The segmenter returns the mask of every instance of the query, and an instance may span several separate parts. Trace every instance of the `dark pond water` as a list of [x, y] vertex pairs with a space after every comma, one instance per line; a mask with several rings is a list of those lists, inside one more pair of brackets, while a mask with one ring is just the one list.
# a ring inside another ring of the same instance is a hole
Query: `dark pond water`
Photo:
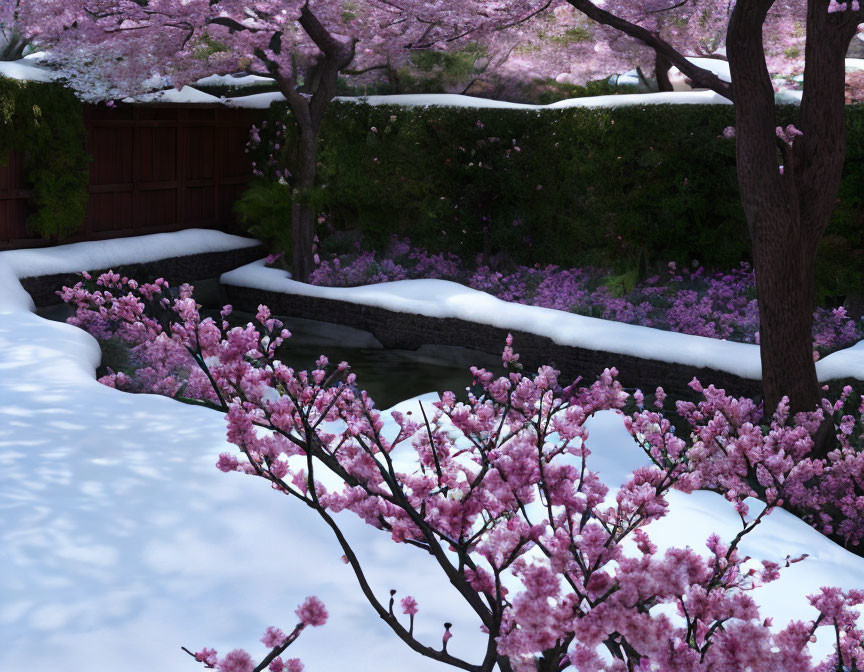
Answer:
[[310, 368], [322, 353], [333, 363], [348, 361], [357, 377], [357, 385], [368, 392], [378, 408], [388, 408], [403, 400], [428, 392], [455, 391], [459, 396], [473, 382], [469, 367], [474, 365], [500, 369], [500, 359], [485, 353], [449, 346], [425, 346], [416, 351], [383, 348], [368, 332], [315, 321], [283, 318], [292, 335], [279, 350], [279, 359], [296, 368]]
[[[309, 320], [281, 317], [293, 336], [280, 348], [279, 357], [284, 363], [297, 369], [310, 369], [321, 354], [326, 355], [332, 363], [348, 361], [357, 377], [357, 385], [368, 392], [378, 408], [386, 409], [404, 400], [424, 393], [451, 390], [461, 396], [473, 380], [469, 370], [471, 364], [499, 370], [500, 359], [488, 354], [451, 346], [425, 346], [416, 351], [384, 348], [370, 333], [348, 327]], [[65, 305], [39, 309], [39, 314], [49, 319], [63, 321], [72, 313]], [[103, 348], [103, 365], [111, 365], [124, 357], [114, 347]], [[244, 324], [253, 319], [253, 315], [236, 312], [232, 317], [239, 323]], [[205, 314], [218, 311], [201, 310]]]

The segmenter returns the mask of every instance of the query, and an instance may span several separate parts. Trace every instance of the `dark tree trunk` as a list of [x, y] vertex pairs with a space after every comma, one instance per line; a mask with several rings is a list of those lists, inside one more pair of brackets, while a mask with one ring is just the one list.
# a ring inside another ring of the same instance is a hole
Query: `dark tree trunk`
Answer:
[[845, 144], [844, 57], [857, 20], [844, 13], [829, 14], [824, 3], [810, 0], [808, 6], [805, 88], [798, 127], [803, 133], [790, 148], [776, 138], [775, 100], [762, 45], [762, 24], [774, 0], [757, 0], [737, 4], [730, 21], [727, 45], [736, 109], [737, 167], [740, 192], [753, 247], [760, 312], [760, 335], [765, 412], [771, 413], [783, 396], [789, 396], [791, 411], [815, 410], [820, 395], [812, 353], [813, 272], [818, 244], [828, 224], [837, 196], [844, 159]]
[[317, 135], [313, 129], [301, 129], [299, 136], [298, 149], [294, 177], [292, 209], [292, 269], [293, 277], [301, 282], [306, 280], [314, 269], [314, 241], [317, 213], [309, 199], [309, 193], [315, 186], [317, 163]]
[[760, 330], [760, 348], [763, 378], [762, 383], [766, 413], [772, 413], [784, 395], [789, 397], [792, 411], [815, 410], [819, 400], [819, 389], [812, 352], [813, 276], [814, 255], [809, 253], [795, 234], [788, 218], [781, 210], [774, 218], [770, 212], [761, 213], [756, 227], [751, 227], [759, 306]]
[[655, 76], [659, 92], [668, 92], [673, 91], [672, 83], [669, 77], [669, 72], [672, 65], [668, 58], [659, 52], [655, 52]]
[[13, 61], [21, 59], [28, 44], [17, 28], [13, 27], [7, 32], [4, 31], [0, 38], [0, 61]]
[[[803, 133], [791, 148], [777, 142], [774, 93], [765, 60], [762, 39], [764, 21], [775, 0], [750, 0], [736, 3], [729, 22], [726, 45], [732, 78], [732, 85], [690, 62], [660, 36], [607, 11], [588, 0], [566, 0], [590, 18], [639, 40], [665, 57], [694, 82], [694, 86], [708, 88], [736, 103], [737, 166], [741, 198], [752, 240], [760, 305], [763, 387], [766, 410], [770, 413], [784, 395], [789, 395], [791, 411], [814, 410], [819, 394], [811, 348], [813, 269], [818, 244], [828, 224], [837, 197], [845, 152], [844, 56], [864, 17], [864, 10], [829, 13], [826, 0], [807, 0], [807, 12], [804, 90], [798, 127]], [[784, 175], [779, 171], [781, 153]]]
[[[297, 22], [321, 53], [305, 71], [301, 94], [297, 71], [293, 69], [281, 70], [279, 65], [267, 56], [264, 50], [258, 49], [255, 54], [264, 61], [286, 99], [293, 114], [298, 129], [293, 180], [292, 225], [292, 271], [295, 279], [305, 281], [314, 268], [314, 240], [317, 215], [310, 193], [315, 185], [317, 166], [317, 142], [325, 111], [336, 94], [339, 73], [347, 68], [354, 58], [357, 39], [343, 42], [330, 33], [306, 3]], [[270, 48], [277, 55], [281, 53], [281, 32], [271, 37]]]

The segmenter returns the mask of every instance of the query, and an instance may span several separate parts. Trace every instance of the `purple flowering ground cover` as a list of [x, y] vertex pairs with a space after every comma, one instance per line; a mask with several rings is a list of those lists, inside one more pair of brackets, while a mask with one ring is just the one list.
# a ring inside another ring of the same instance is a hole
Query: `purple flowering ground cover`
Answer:
[[[414, 246], [405, 238], [394, 238], [383, 252], [367, 249], [357, 240], [347, 251], [335, 252], [318, 259], [318, 266], [308, 281], [323, 286], [355, 286], [418, 278], [433, 278], [455, 281], [507, 301], [556, 309], [584, 315], [706, 337], [759, 344], [759, 323], [754, 270], [746, 263], [726, 272], [708, 272], [702, 267], [679, 269], [673, 262], [662, 272], [637, 283], [602, 267], [564, 268], [554, 265], [516, 266], [496, 270], [479, 259], [470, 266], [453, 253], [433, 253]], [[815, 358], [838, 349], [848, 347], [864, 337], [862, 321], [851, 318], [843, 307], [829, 308], [818, 307], [814, 312], [813, 343]]]

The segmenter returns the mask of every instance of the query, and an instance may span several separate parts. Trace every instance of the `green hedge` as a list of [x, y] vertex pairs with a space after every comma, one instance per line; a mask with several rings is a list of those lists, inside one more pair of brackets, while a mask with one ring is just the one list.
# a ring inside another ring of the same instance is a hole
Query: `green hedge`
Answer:
[[27, 228], [45, 238], [62, 238], [74, 232], [84, 220], [87, 203], [90, 158], [86, 151], [86, 133], [83, 117], [83, 108], [72, 92], [58, 85], [45, 83], [25, 82], [0, 77], [0, 160], [7, 161], [10, 151], [23, 152], [28, 182], [32, 183], [31, 214], [27, 222]]
[[[608, 109], [514, 110], [369, 106], [334, 102], [324, 123], [320, 148], [321, 198], [336, 228], [358, 228], [373, 240], [384, 241], [392, 234], [406, 235], [422, 246], [474, 255], [482, 251], [504, 252], [517, 262], [572, 264], [601, 263], [643, 270], [673, 261], [689, 263], [694, 259], [710, 267], [731, 267], [750, 257], [749, 242], [738, 193], [733, 142], [720, 137], [724, 128], [735, 123], [732, 106], [657, 105]], [[864, 213], [864, 107], [849, 107], [849, 156], [838, 209], [827, 238], [828, 248], [844, 250], [841, 264], [825, 254], [819, 276], [822, 295], [838, 295], [864, 275]], [[275, 122], [291, 123], [285, 106], [273, 106], [268, 131], [273, 132]], [[791, 123], [797, 114], [797, 107], [781, 108], [778, 123]]]

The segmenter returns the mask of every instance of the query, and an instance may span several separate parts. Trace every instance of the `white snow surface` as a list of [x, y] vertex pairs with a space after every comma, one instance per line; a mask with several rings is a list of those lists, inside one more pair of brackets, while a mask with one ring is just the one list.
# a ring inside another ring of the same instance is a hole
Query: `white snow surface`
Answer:
[[33, 64], [38, 60], [26, 57], [16, 61], [0, 61], [0, 76], [23, 81], [49, 82], [53, 80], [53, 73], [46, 69]]
[[213, 104], [222, 102], [222, 98], [211, 95], [189, 86], [184, 86], [181, 90], [173, 89], [169, 89], [141, 95], [133, 98], [129, 97], [122, 99], [126, 103], [162, 103], [185, 104]]
[[[266, 267], [261, 260], [221, 275], [221, 282], [225, 284], [331, 299], [439, 318], [455, 318], [506, 329], [511, 329], [548, 337], [560, 345], [580, 347], [726, 371], [746, 378], [757, 379], [762, 377], [758, 346], [676, 333], [573, 314], [553, 309], [506, 302], [491, 295], [450, 281], [431, 279], [408, 280], [349, 288], [316, 286], [295, 281], [286, 276], [284, 271]], [[518, 338], [513, 347], [518, 351]]]
[[[481, 98], [456, 94], [403, 94], [356, 97], [336, 97], [337, 101], [380, 106], [385, 105], [439, 107], [458, 107], [462, 108], [536, 110], [555, 109], [574, 107], [603, 108], [625, 106], [659, 104], [732, 104], [728, 100], [711, 91], [678, 91], [662, 93], [609, 95], [562, 100], [548, 105], [533, 105]], [[250, 109], [268, 109], [273, 102], [285, 101], [284, 96], [279, 91], [239, 97], [229, 98], [224, 101], [229, 106]]]
[[[455, 318], [505, 329], [511, 329], [548, 337], [558, 344], [629, 355], [700, 368], [705, 367], [756, 380], [761, 379], [761, 361], [758, 345], [700, 337], [573, 314], [558, 310], [503, 301], [489, 294], [449, 281], [433, 279], [416, 279], [356, 287], [322, 287], [294, 281], [284, 271], [267, 267], [262, 259], [221, 275], [222, 284], [338, 300], [437, 318]], [[844, 377], [864, 378], [864, 340], [851, 348], [833, 353], [817, 363], [817, 372], [821, 381]]]
[[30, 298], [16, 280], [21, 278], [106, 268], [112, 265], [142, 263], [156, 260], [207, 252], [220, 252], [260, 245], [258, 240], [207, 229], [188, 229], [183, 231], [69, 244], [36, 249], [23, 249], [3, 252], [0, 267], [0, 313], [19, 311], [23, 299], [30, 303]]
[[272, 83], [275, 81], [273, 78], [256, 75], [212, 75], [198, 80], [194, 83], [197, 85], [206, 86], [218, 86], [223, 85], [237, 87], [244, 87], [264, 83]]
[[[101, 358], [97, 342], [82, 330], [33, 315], [22, 291], [7, 292], [23, 268], [19, 254], [0, 253], [0, 279], [6, 311], [0, 311], [0, 619], [0, 671], [164, 672], [200, 669], [179, 647], [215, 646], [222, 654], [239, 645], [262, 657], [265, 652], [258, 639], [267, 625], [292, 628], [294, 607], [308, 594], [318, 594], [331, 612], [327, 626], [307, 630], [288, 653], [302, 658], [310, 672], [340, 670], [363, 672], [442, 672], [445, 668], [411, 652], [387, 630], [364, 601], [333, 537], [314, 515], [250, 477], [219, 472], [214, 465], [219, 453], [228, 450], [222, 414], [153, 395], [130, 395], [98, 384], [93, 373]], [[418, 598], [417, 635], [436, 647], [445, 619], [455, 624], [449, 650], [473, 661], [481, 657], [479, 626], [454, 594], [424, 553], [392, 543], [386, 535], [364, 525], [349, 514], [339, 514], [340, 523], [367, 567], [372, 588], [385, 599], [389, 587]], [[751, 593], [777, 626], [816, 615], [803, 596], [823, 585], [861, 588], [864, 563], [782, 510], [770, 516], [742, 545], [743, 552], [761, 561], [808, 553], [810, 558], [783, 571], [780, 580]], [[660, 547], [689, 545], [699, 550], [712, 530], [729, 540], [740, 525], [730, 505], [714, 493], [672, 494], [669, 517], [646, 528]], [[592, 467], [613, 487], [644, 461], [615, 413], [604, 412], [589, 421]], [[99, 264], [119, 264], [140, 257], [135, 239], [124, 239], [98, 252]], [[27, 267], [55, 273], [68, 270], [69, 260], [48, 250], [33, 250]], [[831, 648], [827, 630], [815, 646], [821, 656]]]
[[267, 92], [262, 93], [230, 98], [226, 98], [223, 103], [229, 106], [246, 109], [268, 109], [273, 102], [283, 102], [287, 99], [279, 92]]
[[404, 94], [384, 96], [372, 96], [355, 98], [341, 97], [336, 100], [374, 105], [433, 106], [536, 110], [576, 107], [598, 108], [669, 103], [674, 104], [731, 104], [729, 101], [712, 92], [706, 91], [611, 95], [568, 99], [545, 105], [521, 104], [453, 94]]
[[[727, 82], [731, 82], [731, 77], [728, 62], [720, 59], [700, 57], [688, 57], [686, 59], [698, 67], [706, 69], [714, 73], [722, 80]], [[676, 66], [670, 67], [669, 76], [674, 90], [679, 91], [684, 91], [693, 89], [686, 82], [686, 77]]]

